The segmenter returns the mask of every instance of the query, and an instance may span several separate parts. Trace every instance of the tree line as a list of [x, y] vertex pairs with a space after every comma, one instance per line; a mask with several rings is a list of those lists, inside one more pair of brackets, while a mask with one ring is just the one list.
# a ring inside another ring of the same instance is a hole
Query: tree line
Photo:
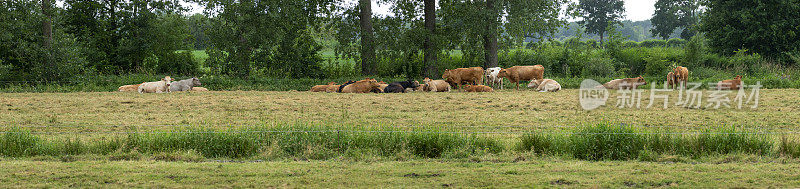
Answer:
[[[7, 0], [0, 3], [0, 80], [55, 80], [87, 74], [165, 73], [172, 74], [196, 74], [200, 72], [236, 76], [260, 75], [274, 77], [303, 78], [326, 77], [320, 70], [325, 65], [337, 62], [327, 62], [319, 55], [324, 46], [330, 46], [339, 60], [355, 60], [353, 67], [362, 75], [379, 75], [385, 73], [398, 73], [407, 77], [437, 77], [445, 68], [438, 64], [442, 58], [450, 58], [455, 50], [465, 66], [498, 67], [498, 51], [527, 47], [526, 44], [566, 39], [567, 34], [580, 38], [585, 34], [599, 38], [599, 48], [603, 48], [611, 35], [635, 35], [640, 39], [645, 34], [664, 39], [679, 37], [687, 40], [696, 35], [703, 35], [714, 52], [725, 55], [731, 55], [744, 49], [778, 60], [800, 57], [800, 0], [749, 1], [741, 0], [658, 0], [655, 5], [655, 12], [649, 23], [624, 22], [624, 0], [582, 0], [575, 2], [564, 0], [372, 0], [347, 1], [343, 0], [184, 0], [63, 0], [58, 7], [55, 0]], [[377, 16], [372, 14], [372, 2], [391, 5], [392, 16]], [[201, 65], [187, 49], [204, 49], [209, 58]], [[186, 2], [204, 5], [203, 14], [187, 15]]]

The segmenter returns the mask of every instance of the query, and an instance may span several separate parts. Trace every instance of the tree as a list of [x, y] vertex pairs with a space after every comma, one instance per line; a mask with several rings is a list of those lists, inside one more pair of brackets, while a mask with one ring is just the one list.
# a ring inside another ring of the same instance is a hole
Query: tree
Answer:
[[605, 33], [610, 24], [621, 24], [620, 19], [623, 18], [624, 8], [624, 2], [621, 0], [580, 0], [579, 9], [583, 16], [583, 20], [579, 21], [579, 23], [585, 26], [587, 33], [596, 34], [600, 36], [600, 42], [602, 46]]
[[700, 20], [700, 31], [704, 32], [711, 48], [718, 53], [730, 55], [739, 49], [747, 49], [752, 52], [774, 57], [781, 57], [789, 53], [795, 53], [800, 51], [800, 14], [800, 1], [794, 0], [753, 1], [745, 0], [707, 0], [702, 4], [707, 8]]
[[484, 42], [484, 68], [490, 68], [498, 66], [498, 57], [497, 53], [498, 49], [497, 32], [497, 26], [498, 22], [497, 17], [499, 16], [495, 7], [495, 0], [486, 0], [484, 15], [485, 19], [484, 22], [485, 28], [485, 32], [483, 36]]
[[374, 37], [372, 21], [372, 17], [371, 0], [359, 0], [359, 14], [361, 33], [361, 65], [362, 69], [361, 71], [363, 75], [377, 75], [377, 60], [375, 52]]
[[681, 38], [685, 39], [689, 39], [696, 33], [693, 29], [693, 26], [698, 22], [699, 4], [698, 0], [658, 0], [655, 4], [655, 11], [651, 20], [653, 26], [650, 30], [653, 36], [658, 36], [664, 39], [668, 39], [673, 32], [678, 28], [682, 28], [681, 34]]
[[424, 22], [427, 33], [425, 36], [425, 40], [423, 44], [424, 58], [424, 64], [426, 68], [425, 76], [432, 78], [439, 74], [436, 69], [436, 57], [438, 53], [436, 46], [433, 39], [436, 34], [436, 13], [435, 0], [424, 0]]

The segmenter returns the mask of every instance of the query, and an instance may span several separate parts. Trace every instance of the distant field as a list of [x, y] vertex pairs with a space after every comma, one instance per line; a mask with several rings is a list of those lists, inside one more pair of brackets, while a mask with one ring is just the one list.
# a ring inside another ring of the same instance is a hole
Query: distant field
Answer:
[[[225, 92], [150, 94], [107, 92], [51, 93], [4, 93], [0, 99], [0, 125], [12, 126], [59, 125], [89, 126], [100, 125], [193, 125], [214, 128], [218, 125], [247, 125], [271, 123], [311, 123], [321, 125], [371, 126], [377, 125], [396, 126], [450, 127], [468, 130], [493, 131], [541, 130], [557, 130], [562, 128], [552, 126], [578, 126], [591, 125], [601, 122], [642, 126], [680, 126], [682, 130], [694, 130], [722, 126], [734, 126], [748, 128], [797, 129], [800, 122], [800, 89], [774, 89], [762, 90], [758, 109], [712, 108], [689, 109], [676, 106], [677, 92], [670, 93], [670, 105], [666, 110], [659, 107], [664, 101], [657, 99], [655, 107], [646, 109], [650, 96], [649, 92], [643, 92], [642, 109], [620, 109], [611, 104], [592, 111], [581, 110], [578, 100], [578, 89], [569, 89], [555, 93], [541, 93], [529, 90], [518, 91], [510, 90], [481, 94], [458, 92], [443, 93], [361, 94], [294, 92], [229, 91]], [[123, 128], [85, 127], [82, 131], [98, 131], [118, 130]], [[31, 128], [37, 130], [50, 131], [77, 128]], [[525, 127], [485, 127], [481, 126], [529, 126]], [[609, 103], [617, 102], [613, 92]], [[734, 99], [735, 92], [728, 97]], [[705, 91], [706, 97], [711, 91]]]

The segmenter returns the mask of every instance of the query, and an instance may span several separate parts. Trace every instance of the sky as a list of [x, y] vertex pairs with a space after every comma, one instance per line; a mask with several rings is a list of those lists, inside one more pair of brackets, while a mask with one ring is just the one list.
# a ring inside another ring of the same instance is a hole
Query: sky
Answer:
[[[623, 0], [625, 5], [625, 16], [624, 20], [640, 21], [650, 19], [654, 11], [654, 5], [657, 0]], [[379, 5], [373, 0], [372, 3], [373, 14], [378, 15], [391, 15], [391, 5]], [[186, 4], [192, 8], [192, 14], [196, 13], [200, 13], [203, 11], [202, 7], [196, 4]], [[346, 0], [349, 4], [354, 4], [358, 0]], [[574, 2], [578, 2], [578, 0], [570, 0]]]

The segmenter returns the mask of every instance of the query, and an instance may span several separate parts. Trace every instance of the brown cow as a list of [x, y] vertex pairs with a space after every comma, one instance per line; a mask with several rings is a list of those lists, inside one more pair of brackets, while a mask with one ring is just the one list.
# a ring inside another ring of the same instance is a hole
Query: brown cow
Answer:
[[328, 93], [337, 92], [338, 88], [339, 90], [340, 85], [330, 85], [325, 89], [325, 93], [326, 92]]
[[608, 82], [602, 85], [604, 87], [608, 89], [635, 89], [639, 86], [644, 85], [646, 85], [646, 82], [642, 76], [641, 76], [634, 78], [616, 79]]
[[467, 84], [465, 87], [465, 91], [468, 92], [493, 92], [493, 90], [491, 87], [483, 85], [473, 85]]
[[337, 84], [334, 82], [330, 82], [326, 85], [316, 85], [312, 87], [309, 91], [312, 92], [325, 92], [329, 86]]
[[429, 78], [425, 78], [423, 81], [426, 85], [425, 91], [436, 92], [448, 92], [451, 90], [451, 86], [444, 80], [433, 80]]
[[510, 68], [500, 70], [498, 77], [503, 77], [507, 78], [511, 82], [515, 84], [517, 91], [519, 88], [519, 82], [522, 81], [539, 80], [543, 79], [543, 74], [544, 70], [543, 66], [539, 65], [535, 65], [533, 66], [514, 66]]
[[445, 71], [442, 77], [447, 82], [452, 86], [456, 86], [459, 88], [461, 87], [462, 83], [479, 84], [483, 82], [484, 72], [483, 68], [479, 67], [471, 67], [469, 68], [459, 68], [451, 70], [445, 70]]
[[686, 86], [686, 82], [688, 81], [688, 77], [689, 73], [688, 68], [680, 66], [677, 67], [673, 69], [674, 79], [675, 85], [680, 86]]
[[377, 84], [379, 84], [378, 90], [379, 89], [381, 93], [385, 91], [383, 90], [389, 85], [385, 82], [383, 81], [381, 81]]
[[140, 84], [137, 84], [133, 85], [124, 85], [119, 87], [118, 90], [120, 92], [135, 92], [137, 91]]
[[669, 88], [673, 88], [676, 87], [677, 83], [675, 80], [676, 79], [674, 73], [675, 72], [669, 72], [667, 75], [667, 83]]
[[742, 76], [741, 75], [737, 75], [733, 80], [724, 80], [717, 83], [717, 89], [720, 90], [736, 90], [740, 89], [741, 85], [743, 85], [742, 81], [741, 80]]
[[377, 90], [380, 85], [378, 83], [375, 79], [364, 79], [348, 85], [346, 86], [342, 89], [342, 93], [369, 93], [373, 91], [373, 90]]

